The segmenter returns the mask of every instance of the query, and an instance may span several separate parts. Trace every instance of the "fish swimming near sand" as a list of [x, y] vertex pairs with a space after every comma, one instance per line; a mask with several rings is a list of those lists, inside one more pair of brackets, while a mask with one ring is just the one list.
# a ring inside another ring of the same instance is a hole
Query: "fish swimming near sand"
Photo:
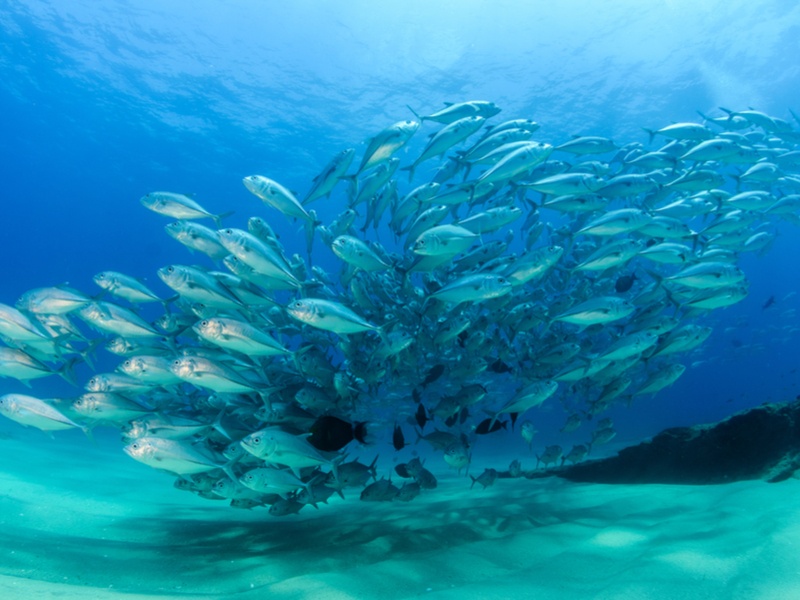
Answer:
[[[106, 426], [124, 433], [126, 455], [175, 477], [177, 489], [277, 516], [293, 516], [309, 504], [325, 511], [327, 502], [412, 502], [438, 486], [436, 474], [447, 468], [465, 487], [491, 487], [524, 473], [517, 459], [513, 474], [490, 464], [497, 443], [529, 460], [535, 449], [538, 468], [578, 462], [618, 434], [606, 415], [650, 395], [668, 396], [690, 365], [701, 369], [698, 354], [714, 333], [717, 312], [748, 297], [749, 256], [769, 255], [783, 228], [800, 225], [800, 133], [795, 122], [752, 109], [726, 109], [702, 119], [649, 128], [628, 143], [595, 134], [548, 142], [538, 122], [523, 117], [495, 123], [500, 107], [487, 100], [467, 100], [387, 125], [359, 148], [354, 144], [321, 162], [242, 178], [254, 214], [241, 217], [209, 211], [187, 194], [153, 191], [140, 200], [146, 208], [174, 220], [165, 231], [183, 246], [153, 274], [107, 269], [93, 276], [100, 289], [89, 293], [57, 280], [22, 293], [16, 305], [0, 304], [0, 378], [33, 387], [55, 374], [86, 389], [65, 400], [10, 393], [0, 397], [0, 414], [17, 423], [50, 432]], [[94, 372], [94, 361], [108, 349], [114, 370]], [[534, 448], [538, 427], [548, 446]], [[406, 481], [400, 488], [388, 476], [393, 472]], [[474, 463], [486, 469], [466, 479]]]

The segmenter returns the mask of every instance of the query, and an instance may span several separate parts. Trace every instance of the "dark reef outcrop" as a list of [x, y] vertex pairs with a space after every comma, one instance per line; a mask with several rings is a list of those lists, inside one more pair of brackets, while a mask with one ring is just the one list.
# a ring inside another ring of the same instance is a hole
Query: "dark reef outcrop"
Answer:
[[614, 457], [588, 461], [571, 466], [551, 470], [551, 474], [577, 482], [616, 483], [717, 484], [743, 480], [763, 479], [772, 483], [788, 479], [800, 466], [800, 400], [784, 404], [767, 404], [732, 416], [716, 424], [666, 429], [648, 441], [622, 450]]

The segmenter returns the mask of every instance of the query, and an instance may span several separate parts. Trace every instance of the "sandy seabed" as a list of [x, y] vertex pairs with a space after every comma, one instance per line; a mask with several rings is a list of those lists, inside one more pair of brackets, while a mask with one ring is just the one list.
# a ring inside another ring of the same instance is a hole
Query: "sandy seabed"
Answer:
[[575, 484], [556, 479], [500, 480], [487, 490], [469, 489], [469, 480], [442, 469], [439, 488], [408, 503], [364, 503], [352, 495], [286, 518], [273, 518], [264, 509], [238, 510], [173, 489], [170, 477], [131, 460], [108, 441], [95, 444], [76, 436], [52, 440], [36, 431], [4, 429], [0, 437], [0, 599], [144, 599], [186, 597], [198, 599], [395, 599], [423, 597], [433, 599], [743, 599], [800, 599], [800, 480], [771, 484], [755, 481], [718, 486], [624, 485]]

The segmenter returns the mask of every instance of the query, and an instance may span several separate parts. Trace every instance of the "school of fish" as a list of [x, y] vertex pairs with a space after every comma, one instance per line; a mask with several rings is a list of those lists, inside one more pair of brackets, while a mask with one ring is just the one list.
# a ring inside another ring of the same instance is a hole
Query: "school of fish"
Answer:
[[[194, 253], [156, 273], [169, 291], [156, 292], [135, 276], [107, 270], [93, 277], [100, 290], [82, 291], [59, 285], [26, 291], [14, 306], [0, 303], [0, 375], [24, 382], [58, 374], [84, 390], [72, 398], [45, 398], [15, 393], [0, 395], [0, 413], [21, 424], [47, 431], [108, 426], [120, 429], [129, 457], [176, 476], [175, 487], [239, 507], [266, 507], [273, 516], [289, 515], [338, 495], [368, 501], [409, 501], [436, 486], [436, 460], [466, 474], [483, 437], [520, 435], [533, 451], [537, 406], [562, 404], [565, 433], [591, 428], [586, 441], [567, 452], [553, 444], [536, 454], [537, 467], [579, 462], [616, 435], [612, 420], [602, 415], [612, 405], [659, 393], [684, 374], [683, 358], [711, 335], [705, 316], [745, 299], [749, 285], [738, 262], [743, 253], [769, 251], [780, 221], [800, 224], [800, 125], [753, 110], [721, 110], [720, 116], [645, 130], [647, 140], [621, 145], [602, 137], [582, 136], [554, 145], [535, 139], [539, 125], [530, 119], [499, 120], [500, 108], [490, 101], [467, 101], [393, 124], [368, 140], [359, 162], [352, 147], [331, 158], [302, 198], [280, 183], [282, 172], [244, 176], [243, 186], [267, 207], [253, 206], [258, 215], [233, 225], [239, 215], [211, 214], [189, 195], [153, 191], [140, 200], [146, 208], [171, 219], [166, 233]], [[402, 452], [413, 434], [428, 457], [396, 464], [392, 472], [378, 473], [378, 454]], [[271, 224], [304, 230], [307, 256], [289, 256]], [[115, 356], [119, 367], [77, 382], [73, 367], [92, 364], [100, 351]], [[489, 468], [470, 478], [484, 489], [500, 478], [528, 476], [517, 459], [504, 471]], [[331, 222], [321, 222], [311, 204], [334, 203], [342, 210]], [[369, 465], [349, 457], [355, 445], [373, 446], [376, 457]], [[311, 261], [322, 253], [340, 266], [326, 271]], [[424, 144], [406, 146], [423, 128], [433, 131]], [[431, 179], [419, 181], [435, 159], [440, 159]], [[415, 158], [403, 167], [398, 153]]]

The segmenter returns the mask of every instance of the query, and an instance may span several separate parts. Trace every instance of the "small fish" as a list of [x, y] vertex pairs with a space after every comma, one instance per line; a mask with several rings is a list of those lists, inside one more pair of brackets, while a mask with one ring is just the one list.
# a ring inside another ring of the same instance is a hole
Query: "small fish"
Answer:
[[56, 314], [60, 315], [77, 311], [91, 303], [92, 299], [78, 291], [66, 286], [55, 286], [44, 288], [37, 288], [25, 292], [16, 303], [16, 308], [23, 311], [37, 315], [44, 314]]
[[536, 431], [532, 422], [525, 420], [521, 425], [520, 430], [520, 434], [524, 440], [528, 443], [529, 449], [532, 449], [532, 441]]
[[556, 316], [554, 320], [576, 324], [585, 327], [591, 325], [610, 322], [624, 318], [634, 312], [634, 306], [624, 299], [608, 296], [593, 298], [577, 305]]
[[513, 368], [503, 361], [502, 359], [498, 358], [494, 362], [490, 364], [487, 370], [496, 373], [500, 374], [513, 372]]
[[413, 180], [414, 174], [417, 167], [423, 162], [435, 156], [443, 154], [453, 146], [462, 141], [480, 129], [486, 118], [479, 116], [468, 116], [450, 123], [433, 135], [421, 154], [410, 166], [401, 168], [409, 171], [409, 180]]
[[317, 328], [344, 335], [369, 331], [380, 331], [379, 327], [370, 323], [342, 304], [328, 300], [312, 298], [293, 301], [285, 310], [294, 319]]
[[561, 447], [557, 445], [552, 445], [546, 447], [542, 455], [537, 455], [537, 460], [536, 469], [541, 462], [547, 468], [549, 464], [558, 462], [557, 461], [562, 457], [563, 451]]
[[273, 207], [288, 217], [299, 218], [304, 220], [314, 222], [313, 217], [307, 212], [303, 206], [297, 199], [294, 194], [277, 182], [261, 175], [252, 175], [244, 178], [243, 183], [246, 188], [265, 203]]
[[574, 445], [570, 452], [561, 458], [562, 467], [567, 460], [574, 464], [583, 460], [587, 455], [590, 449], [585, 445], [582, 444], [578, 445]]
[[392, 439], [393, 447], [398, 451], [402, 450], [407, 444], [406, 444], [402, 429], [399, 425], [395, 425], [394, 427]]
[[491, 418], [487, 418], [482, 421], [475, 427], [474, 432], [480, 435], [484, 435], [498, 431], [501, 429], [507, 429], [508, 421], [498, 421]]
[[165, 470], [178, 475], [183, 476], [212, 471], [218, 469], [227, 469], [227, 463], [216, 456], [210, 451], [184, 441], [172, 440], [153, 437], [146, 437], [135, 440], [123, 448], [127, 454], [136, 460], [156, 469]]
[[423, 389], [432, 383], [436, 381], [445, 373], [447, 369], [446, 365], [442, 364], [436, 364], [429, 369], [420, 385]]
[[370, 139], [358, 171], [360, 173], [370, 168], [390, 159], [392, 155], [407, 143], [420, 127], [420, 122], [407, 120], [405, 121], [397, 122]]
[[421, 122], [425, 120], [434, 121], [445, 124], [450, 124], [465, 117], [478, 116], [485, 118], [489, 118], [499, 113], [502, 110], [492, 102], [484, 101], [466, 101], [468, 102], [454, 103], [445, 102], [446, 108], [426, 116], [419, 116], [413, 109], [409, 108]]
[[223, 247], [219, 241], [216, 231], [194, 222], [186, 220], [179, 220], [165, 226], [166, 233], [192, 251], [197, 251], [207, 255], [214, 260], [222, 260], [229, 252]]
[[437, 479], [429, 470], [425, 468], [422, 461], [418, 458], [414, 458], [405, 464], [405, 471], [420, 485], [421, 489], [435, 489], [438, 485]]
[[336, 185], [344, 176], [347, 170], [350, 166], [354, 157], [355, 151], [352, 147], [337, 154], [326, 166], [321, 173], [314, 178], [312, 187], [301, 203], [305, 205], [325, 196], [329, 196]]
[[162, 215], [178, 219], [185, 220], [208, 218], [212, 219], [217, 227], [221, 227], [221, 220], [232, 213], [216, 215], [209, 212], [188, 196], [183, 194], [168, 192], [151, 192], [140, 199], [141, 204], [146, 208]]
[[95, 275], [93, 281], [103, 289], [112, 294], [134, 303], [151, 302], [164, 302], [158, 296], [137, 279], [115, 271], [105, 271]]
[[555, 150], [579, 155], [596, 154], [601, 154], [614, 151], [618, 148], [613, 141], [607, 138], [596, 136], [580, 136], [555, 147]]
[[479, 483], [485, 489], [493, 485], [498, 477], [498, 474], [496, 470], [491, 468], [487, 468], [477, 477], [470, 476], [472, 483], [470, 489], [474, 487], [475, 483]]
[[44, 400], [23, 394], [6, 394], [0, 397], [0, 413], [12, 420], [25, 426], [31, 426], [44, 431], [53, 431], [73, 428], [86, 429], [81, 425], [76, 423], [53, 406], [51, 401]]
[[382, 271], [391, 268], [391, 264], [387, 262], [366, 243], [359, 239], [348, 235], [342, 235], [335, 238], [331, 244], [331, 248], [336, 256], [353, 266], [368, 272]]
[[421, 485], [415, 481], [413, 482], [405, 482], [396, 494], [394, 499], [401, 502], [410, 502], [421, 493]]
[[615, 282], [615, 291], [619, 293], [623, 293], [628, 291], [632, 288], [633, 284], [637, 279], [635, 272], [631, 274], [621, 275]]
[[310, 444], [319, 450], [326, 451], [338, 451], [355, 439], [362, 444], [366, 443], [367, 428], [365, 422], [358, 422], [352, 423], [331, 415], [326, 415], [318, 418], [309, 430], [312, 434], [306, 439]]
[[417, 407], [415, 414], [415, 419], [420, 428], [420, 431], [424, 430], [425, 424], [430, 420], [424, 405], [420, 402]]
[[391, 480], [382, 478], [364, 488], [359, 496], [362, 501], [385, 502], [393, 501], [397, 496], [399, 489], [391, 483]]

